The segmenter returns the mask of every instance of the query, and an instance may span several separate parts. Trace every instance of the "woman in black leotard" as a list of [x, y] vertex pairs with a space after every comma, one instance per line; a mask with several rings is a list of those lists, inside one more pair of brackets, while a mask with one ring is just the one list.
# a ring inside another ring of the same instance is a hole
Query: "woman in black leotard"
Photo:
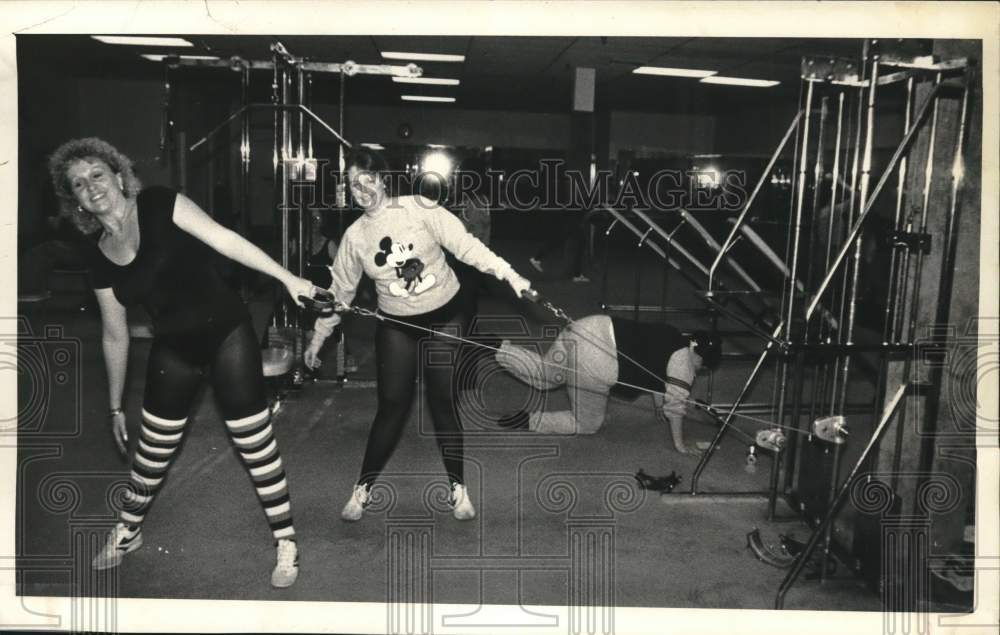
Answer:
[[314, 294], [312, 284], [291, 274], [243, 237], [217, 224], [187, 197], [161, 186], [141, 189], [129, 159], [109, 144], [95, 137], [69, 141], [54, 152], [48, 167], [64, 212], [84, 234], [97, 235], [92, 250], [92, 276], [102, 318], [102, 341], [109, 386], [110, 416], [114, 438], [122, 454], [127, 453], [126, 419], [122, 407], [129, 341], [125, 307], [141, 303], [152, 317], [154, 338], [148, 359], [139, 442], [132, 457], [131, 487], [118, 523], [92, 565], [98, 569], [112, 568], [142, 544], [141, 524], [179, 446], [196, 392], [208, 375], [232, 440], [249, 472], [276, 542], [277, 562], [271, 577], [272, 586], [286, 587], [294, 583], [298, 573], [297, 550], [285, 474], [269, 420], [259, 347], [245, 305], [214, 269], [212, 249], [240, 263], [282, 281], [293, 299]]

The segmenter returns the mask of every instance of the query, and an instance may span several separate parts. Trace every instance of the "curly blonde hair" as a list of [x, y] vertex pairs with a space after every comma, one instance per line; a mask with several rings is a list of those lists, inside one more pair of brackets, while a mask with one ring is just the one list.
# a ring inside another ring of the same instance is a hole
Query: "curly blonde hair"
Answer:
[[141, 182], [135, 174], [132, 161], [108, 142], [96, 137], [69, 140], [55, 150], [48, 160], [48, 168], [54, 190], [59, 200], [60, 214], [68, 219], [84, 234], [92, 234], [101, 228], [100, 222], [90, 213], [81, 209], [67, 177], [68, 168], [75, 161], [100, 159], [116, 174], [122, 178], [124, 195], [130, 199], [134, 199], [141, 189]]

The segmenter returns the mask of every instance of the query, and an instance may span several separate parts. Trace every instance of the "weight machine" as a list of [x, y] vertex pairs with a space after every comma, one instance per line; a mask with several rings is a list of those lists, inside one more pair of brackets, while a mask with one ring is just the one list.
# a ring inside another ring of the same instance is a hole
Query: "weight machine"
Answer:
[[[313, 238], [307, 203], [293, 191], [304, 182], [315, 184], [322, 178], [319, 161], [314, 153], [314, 130], [318, 129], [332, 136], [338, 147], [337, 161], [338, 185], [335, 207], [343, 231], [343, 215], [346, 210], [345, 151], [353, 146], [343, 135], [346, 79], [357, 74], [419, 77], [423, 70], [417, 65], [369, 65], [352, 62], [328, 63], [295, 56], [278, 40], [270, 45], [271, 60], [249, 60], [236, 56], [224, 60], [198, 59], [169, 56], [163, 59], [166, 74], [164, 120], [161, 130], [161, 150], [168, 153], [173, 123], [169, 115], [171, 70], [179, 67], [225, 69], [240, 74], [240, 106], [195, 143], [179, 151], [194, 152], [219, 135], [228, 132], [231, 124], [238, 119], [240, 128], [239, 154], [240, 164], [238, 231], [247, 236], [250, 228], [251, 116], [254, 111], [273, 112], [272, 174], [274, 187], [275, 228], [279, 228], [280, 264], [300, 277], [305, 275], [307, 252]], [[265, 375], [282, 377], [291, 371], [292, 386], [301, 385], [304, 380], [303, 368], [299, 364], [304, 346], [302, 311], [279, 289], [264, 356]], [[338, 126], [330, 125], [312, 109], [313, 80], [316, 73], [339, 76]], [[271, 75], [271, 99], [265, 103], [251, 102], [250, 93], [252, 71], [269, 71]], [[335, 336], [337, 347], [335, 374], [339, 380], [345, 377], [343, 332], [339, 329]], [[244, 279], [244, 296], [248, 292]]]
[[[746, 326], [764, 345], [734, 401], [723, 408], [704, 407], [717, 421], [718, 431], [694, 471], [689, 491], [662, 494], [665, 503], [758, 498], [767, 503], [767, 520], [799, 520], [774, 516], [779, 496], [804, 515], [814, 528], [778, 591], [774, 607], [783, 609], [784, 597], [818, 548], [820, 557], [819, 576], [825, 579], [830, 554], [847, 552], [833, 540], [833, 523], [854, 483], [896, 421], [901, 421], [910, 402], [925, 397], [932, 417], [940, 385], [921, 376], [913, 361], [917, 353], [917, 325], [943, 325], [947, 318], [956, 257], [956, 212], [964, 177], [963, 160], [969, 104], [970, 61], [965, 58], [941, 60], [931, 54], [931, 41], [865, 40], [859, 60], [809, 56], [802, 59], [800, 100], [798, 109], [724, 240], [717, 241], [683, 209], [680, 223], [667, 232], [643, 212], [608, 210], [613, 219], [607, 233], [617, 226], [627, 228], [688, 281], [708, 280], [699, 295], [714, 311], [712, 325], [722, 314]], [[748, 459], [766, 451], [772, 458], [768, 489], [763, 492], [707, 492], [699, 489], [699, 479], [744, 408], [745, 401], [768, 361], [777, 365], [769, 419], [751, 443]], [[782, 155], [791, 148], [793, 169], [783, 257], [752, 227], [751, 209]], [[884, 297], [860, 296], [866, 251], [882, 227], [888, 267]], [[730, 252], [739, 240], [778, 275], [779, 283], [771, 287], [742, 268]], [[902, 134], [880, 174], [876, 173], [876, 134], [893, 116], [902, 121]], [[675, 234], [687, 223], [715, 256], [707, 267], [676, 241]], [[795, 491], [818, 469], [829, 469], [829, 485], [819, 501], [804, 502]], [[849, 385], [856, 385], [862, 368], [873, 369], [874, 397], [863, 403], [848, 403]], [[764, 331], [743, 302], [755, 296], [776, 309], [772, 326]], [[865, 444], [845, 479], [840, 470], [850, 429]], [[896, 425], [891, 475], [899, 475], [904, 425]], [[940, 113], [946, 102], [957, 114], [947, 139], [942, 133]], [[858, 341], [861, 320], [877, 325], [877, 339]], [[950, 179], [935, 178], [935, 158], [950, 158]], [[828, 467], [820, 468], [808, 452], [829, 454]], [[866, 413], [865, 425], [849, 425], [848, 414]], [[940, 253], [928, 270], [932, 247]], [[941, 235], [932, 237], [929, 227], [939, 227]], [[895, 197], [883, 196], [895, 184]]]
[[[797, 137], [781, 302], [781, 320], [704, 456], [695, 470], [690, 495], [699, 496], [698, 480], [730, 426], [740, 402], [757, 378], [767, 356], [775, 355], [779, 367], [775, 411], [776, 430], [788, 430], [788, 443], [774, 448], [767, 516], [772, 519], [778, 493], [794, 498], [795, 475], [803, 479], [804, 438], [817, 439], [832, 456], [825, 508], [806, 514], [820, 519], [778, 592], [774, 608], [783, 608], [784, 597], [817, 547], [823, 543], [819, 577], [826, 577], [828, 555], [834, 550], [832, 524], [861, 468], [867, 464], [895, 417], [901, 416], [911, 398], [932, 393], [935, 387], [921, 379], [912, 367], [926, 255], [932, 242], [927, 230], [932, 209], [930, 192], [941, 183], [934, 180], [934, 155], [942, 141], [938, 136], [941, 101], [957, 98], [960, 118], [949, 151], [952, 165], [941, 260], [937, 320], [946, 315], [953, 275], [956, 206], [963, 178], [963, 159], [969, 91], [968, 59], [936, 60], [927, 41], [870, 40], [864, 43], [860, 61], [809, 57], [802, 59], [803, 104], [789, 128]], [[847, 478], [840, 479], [840, 466], [847, 430], [845, 414], [848, 388], [861, 356], [867, 353], [879, 357], [872, 410], [882, 413]], [[859, 301], [859, 278], [864, 265], [863, 244], [878, 218], [876, 203], [895, 177], [895, 201], [890, 203], [888, 241], [890, 268], [884, 305]], [[878, 97], [888, 86], [904, 84], [902, 136], [873, 188], [875, 136], [883, 114]], [[865, 312], [880, 311], [881, 341], [868, 345], [856, 342], [858, 319]], [[753, 195], [728, 234], [711, 268], [715, 272], [738, 233], [745, 228]], [[812, 355], [812, 395], [804, 395], [807, 355]], [[822, 313], [821, 301], [830, 304], [834, 320], [815, 319]], [[922, 132], [926, 141], [923, 157], [914, 153], [915, 141]], [[724, 293], [710, 284], [704, 296], [714, 301]], [[924, 175], [908, 174], [908, 166], [924, 162]], [[782, 460], [787, 462], [783, 487], [779, 482]], [[892, 364], [902, 367], [892, 380], [888, 369]], [[823, 434], [819, 426], [832, 420], [836, 423]], [[827, 219], [820, 201], [828, 192]], [[898, 442], [893, 472], [899, 472]], [[785, 403], [790, 390], [791, 408]]]

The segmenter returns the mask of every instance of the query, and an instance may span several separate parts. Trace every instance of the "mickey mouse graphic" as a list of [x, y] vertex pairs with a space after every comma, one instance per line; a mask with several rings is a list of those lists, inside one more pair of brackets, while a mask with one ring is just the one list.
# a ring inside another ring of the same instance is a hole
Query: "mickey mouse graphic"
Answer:
[[407, 297], [411, 295], [419, 295], [436, 284], [436, 278], [433, 274], [423, 275], [424, 263], [418, 258], [413, 257], [413, 245], [393, 241], [390, 236], [384, 236], [379, 243], [380, 252], [375, 255], [374, 260], [376, 265], [380, 267], [388, 264], [394, 267], [397, 277], [403, 282], [395, 281], [390, 283], [389, 290], [392, 295], [398, 297]]

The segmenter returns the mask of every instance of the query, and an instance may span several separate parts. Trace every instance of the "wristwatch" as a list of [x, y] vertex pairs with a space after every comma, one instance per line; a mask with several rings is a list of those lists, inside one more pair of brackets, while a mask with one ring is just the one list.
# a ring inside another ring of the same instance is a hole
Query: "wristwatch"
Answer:
[[114, 408], [109, 411], [109, 417], [113, 417], [120, 414], [123, 414], [123, 409], [120, 407], [116, 408]]

